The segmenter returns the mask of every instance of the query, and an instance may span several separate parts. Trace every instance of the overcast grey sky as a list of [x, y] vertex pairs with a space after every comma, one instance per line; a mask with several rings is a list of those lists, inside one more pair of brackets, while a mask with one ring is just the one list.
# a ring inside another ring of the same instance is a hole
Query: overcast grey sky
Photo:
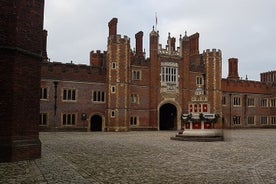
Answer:
[[243, 78], [248, 75], [249, 80], [259, 80], [259, 73], [274, 70], [276, 70], [276, 22], [276, 0], [169, 0], [99, 0], [45, 0], [45, 11], [44, 28], [48, 30], [48, 56], [52, 61], [67, 62], [73, 61], [74, 63], [85, 64], [89, 64], [89, 54], [91, 50], [106, 50], [108, 31], [108, 22], [114, 17], [118, 17], [118, 23], [117, 34], [126, 35], [131, 38], [131, 47], [135, 48], [135, 34], [140, 31], [144, 31], [144, 46], [148, 55], [148, 50], [149, 34], [155, 24], [155, 12], [157, 12], [158, 23], [157, 27], [160, 34], [160, 42], [164, 47], [169, 33], [178, 40], [180, 34], [184, 35], [186, 30], [188, 35], [198, 32], [200, 33], [200, 53], [204, 50], [216, 48], [221, 50], [223, 55], [223, 77], [227, 77], [228, 71], [228, 59], [234, 57], [239, 59], [239, 75]]

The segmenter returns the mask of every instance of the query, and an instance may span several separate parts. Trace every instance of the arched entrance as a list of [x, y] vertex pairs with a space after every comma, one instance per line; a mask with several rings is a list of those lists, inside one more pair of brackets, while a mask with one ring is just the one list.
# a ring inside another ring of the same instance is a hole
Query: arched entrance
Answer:
[[159, 116], [159, 130], [176, 130], [177, 128], [177, 110], [175, 106], [169, 103], [165, 104], [160, 107]]
[[102, 117], [99, 115], [95, 115], [91, 117], [90, 126], [90, 131], [102, 131]]

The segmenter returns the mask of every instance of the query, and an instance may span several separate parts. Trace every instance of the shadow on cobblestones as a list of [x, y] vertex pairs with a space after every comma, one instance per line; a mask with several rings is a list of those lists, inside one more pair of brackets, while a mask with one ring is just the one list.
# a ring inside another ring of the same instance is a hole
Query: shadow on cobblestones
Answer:
[[252, 130], [226, 130], [227, 140], [223, 142], [187, 142], [170, 140], [170, 137], [175, 135], [176, 132], [167, 131], [153, 132], [123, 132], [119, 133], [109, 132], [41, 132], [40, 137], [42, 144], [42, 158], [32, 161], [26, 161], [11, 163], [0, 163], [0, 183], [243, 183], [276, 183], [276, 129], [256, 129]]

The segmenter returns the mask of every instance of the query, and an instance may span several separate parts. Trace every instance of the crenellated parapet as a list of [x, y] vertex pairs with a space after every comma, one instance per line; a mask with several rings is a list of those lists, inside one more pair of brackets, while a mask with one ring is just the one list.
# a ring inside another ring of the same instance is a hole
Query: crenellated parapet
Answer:
[[242, 80], [236, 80], [222, 79], [222, 91], [225, 92], [245, 93], [264, 94], [269, 94], [271, 93], [272, 85], [271, 83], [266, 83], [258, 81]]
[[175, 37], [171, 37], [169, 32], [168, 35], [167, 44], [164, 49], [163, 47], [162, 49], [162, 44], [159, 44], [158, 47], [158, 52], [160, 55], [167, 56], [181, 57], [182, 55], [181, 48], [179, 47], [176, 48], [176, 41]]
[[211, 49], [207, 49], [203, 51], [203, 56], [206, 57], [221, 57], [222, 55], [221, 50], [219, 49], [215, 49], [209, 50]]
[[167, 44], [165, 48], [162, 48], [162, 44], [159, 44], [158, 50], [159, 52], [159, 54], [163, 55], [174, 56], [181, 57], [181, 54], [180, 47], [177, 48], [177, 50], [171, 50], [169, 46]]
[[95, 52], [96, 51], [91, 51], [90, 54], [90, 66], [97, 67], [105, 67], [106, 59], [106, 54], [107, 52], [106, 51], [100, 52], [102, 51], [98, 50]]
[[76, 81], [97, 82], [105, 82], [106, 77], [106, 73], [105, 69], [98, 67], [93, 67], [88, 65], [78, 64], [78, 65], [71, 63], [51, 62], [43, 62], [41, 66], [41, 79], [53, 79], [57, 80]]
[[108, 41], [108, 42], [117, 43], [125, 43], [129, 44], [130, 42], [130, 38], [129, 37], [125, 35], [123, 36], [119, 34], [115, 35], [113, 35], [109, 36]]
[[267, 71], [269, 72], [264, 72], [260, 74], [260, 78], [261, 82], [275, 83], [276, 81], [276, 71]]

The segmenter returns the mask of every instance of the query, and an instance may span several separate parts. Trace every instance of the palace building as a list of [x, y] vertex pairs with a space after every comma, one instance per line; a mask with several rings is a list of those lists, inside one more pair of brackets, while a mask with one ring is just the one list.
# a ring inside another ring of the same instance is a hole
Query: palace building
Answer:
[[[218, 49], [207, 49], [200, 53], [199, 48], [199, 33], [181, 36], [177, 40], [168, 33], [167, 45], [163, 47], [159, 42], [159, 32], [153, 28], [149, 35], [149, 57], [146, 58], [143, 45], [143, 31], [138, 32], [135, 36], [135, 49], [131, 49], [129, 37], [117, 34], [118, 18], [114, 18], [108, 23], [109, 31], [106, 51], [90, 51], [90, 65], [78, 65], [71, 63], [48, 62], [46, 58], [42, 64], [41, 73], [40, 125], [40, 130], [59, 130], [100, 131], [162, 130], [179, 130], [183, 127], [187, 129], [204, 129], [219, 128], [276, 126], [276, 99], [275, 90], [276, 72], [261, 73], [261, 81], [240, 80], [238, 73], [238, 60], [234, 58], [229, 59], [229, 73], [226, 79], [222, 79], [222, 52]], [[183, 117], [189, 117], [189, 123], [185, 122]], [[211, 121], [208, 117], [216, 120]]]

